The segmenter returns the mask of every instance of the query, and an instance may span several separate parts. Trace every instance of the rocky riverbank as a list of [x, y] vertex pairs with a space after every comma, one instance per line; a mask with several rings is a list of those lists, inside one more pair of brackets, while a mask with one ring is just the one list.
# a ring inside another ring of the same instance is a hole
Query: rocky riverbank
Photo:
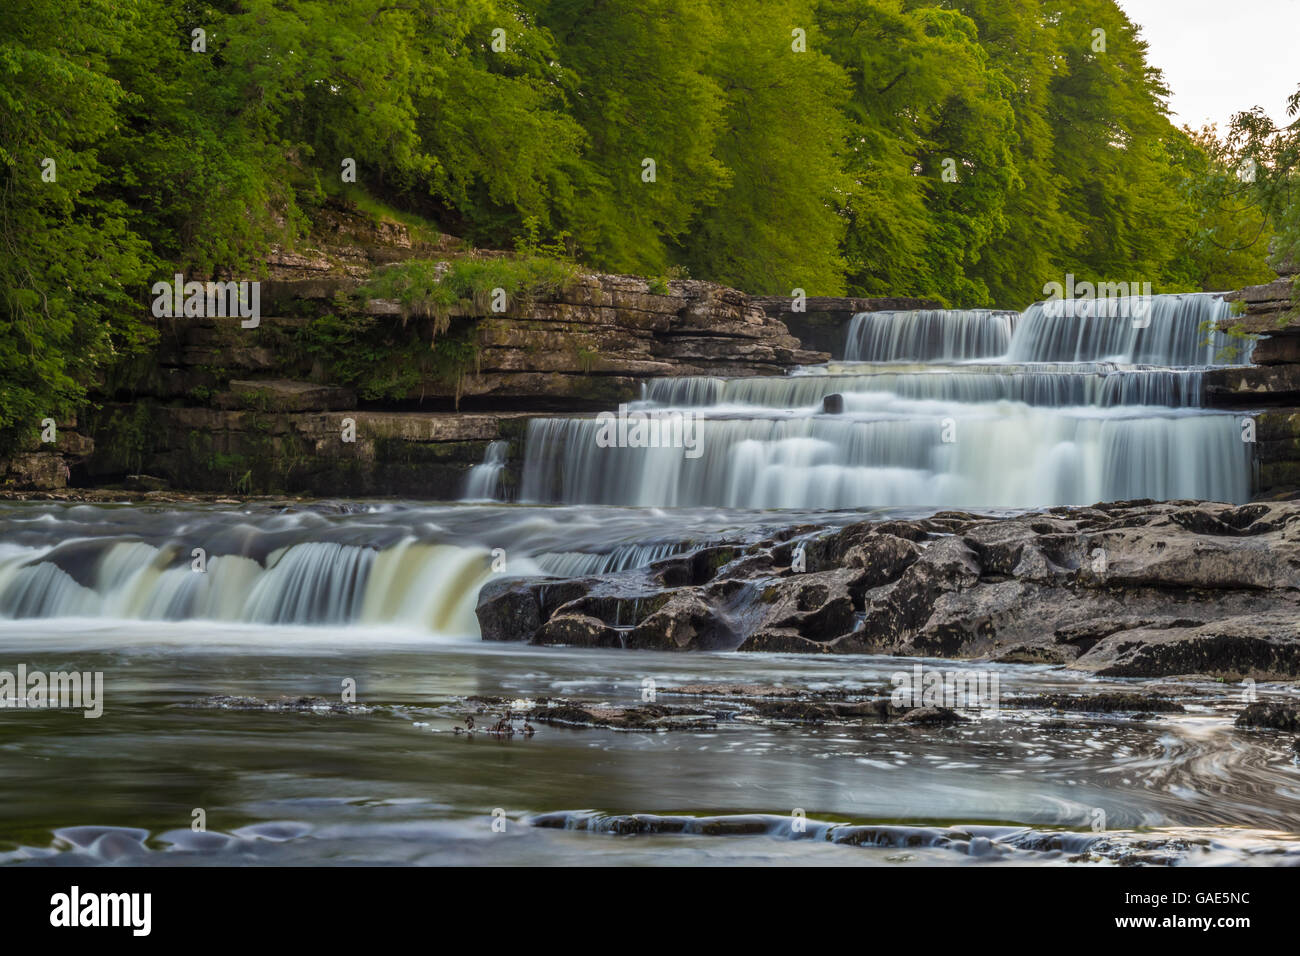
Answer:
[[1269, 502], [1236, 507], [1214, 503], [1141, 501], [1048, 510], [1003, 518], [945, 511], [928, 518], [864, 522], [833, 530], [804, 525], [762, 542], [683, 542], [681, 554], [642, 569], [592, 577], [500, 580], [483, 587], [476, 610], [484, 639], [583, 647], [883, 654], [1057, 664], [1106, 676], [1200, 675], [1228, 679], [1300, 679], [1300, 502]]
[[1209, 406], [1251, 410], [1256, 425], [1255, 453], [1258, 469], [1256, 488], [1261, 498], [1300, 487], [1300, 312], [1293, 297], [1295, 264], [1282, 264], [1282, 276], [1269, 284], [1248, 287], [1224, 296], [1240, 313], [1231, 320], [1242, 332], [1257, 338], [1250, 366], [1210, 369], [1205, 374], [1205, 400]]

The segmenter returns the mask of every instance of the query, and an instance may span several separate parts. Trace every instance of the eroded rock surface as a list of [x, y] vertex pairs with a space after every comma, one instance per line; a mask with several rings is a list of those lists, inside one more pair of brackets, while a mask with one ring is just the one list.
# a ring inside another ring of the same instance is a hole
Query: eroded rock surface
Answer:
[[[1300, 502], [1262, 502], [1239, 506], [1211, 503], [1137, 501], [994, 517], [947, 511], [922, 519], [865, 522], [837, 529], [796, 528], [777, 538], [736, 546], [718, 544], [641, 569], [579, 580], [498, 582], [480, 598], [478, 614], [485, 638], [667, 650], [736, 650], [799, 653], [868, 653], [1060, 664], [1106, 676], [1146, 677], [1189, 673], [1227, 678], [1300, 679]], [[542, 588], [557, 598], [541, 601]]]

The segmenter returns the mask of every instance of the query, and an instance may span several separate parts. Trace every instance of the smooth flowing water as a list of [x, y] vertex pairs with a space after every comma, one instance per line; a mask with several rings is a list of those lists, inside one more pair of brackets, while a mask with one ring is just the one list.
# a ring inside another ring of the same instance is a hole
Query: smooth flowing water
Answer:
[[[1007, 711], [955, 729], [773, 726], [723, 719], [711, 730], [652, 733], [542, 725], [531, 738], [456, 734], [470, 697], [580, 696], [613, 703], [638, 701], [647, 677], [664, 687], [700, 681], [758, 681], [795, 688], [845, 688], [883, 682], [907, 664], [894, 659], [604, 652], [519, 647], [380, 631], [83, 621], [0, 624], [0, 645], [33, 667], [97, 670], [107, 675], [103, 717], [93, 721], [62, 710], [11, 712], [0, 723], [0, 862], [167, 863], [737, 863], [761, 861], [861, 864], [1063, 863], [1087, 849], [1157, 840], [1173, 862], [1300, 863], [1297, 813], [1300, 769], [1281, 740], [1255, 741], [1230, 726], [1238, 689], [1206, 684], [1188, 692], [1189, 713], [1137, 720], [1113, 718], [1065, 723], [1042, 711]], [[268, 698], [308, 694], [335, 701], [346, 679], [355, 680], [362, 712], [269, 712], [192, 706], [213, 694]], [[1002, 693], [1116, 687], [1041, 668], [1001, 668]], [[697, 832], [618, 836], [599, 832], [602, 819], [616, 832], [620, 814], [708, 817]], [[206, 833], [192, 830], [196, 809], [204, 813]], [[806, 831], [794, 829], [795, 809], [805, 811]]]
[[1216, 364], [1248, 361], [1250, 349], [1213, 330], [1229, 306], [1217, 296], [1199, 294], [1038, 303], [1021, 315], [983, 311], [864, 312], [847, 330], [846, 360], [780, 378], [676, 378], [650, 382], [634, 412], [646, 417], [685, 416], [697, 445], [685, 455], [683, 443], [638, 439], [633, 428], [619, 447], [607, 447], [608, 425], [599, 418], [534, 419], [528, 430], [521, 493], [523, 501], [744, 508], [843, 508], [898, 505], [945, 507], [1042, 507], [1141, 497], [1248, 501], [1251, 491], [1251, 445], [1242, 441], [1241, 416], [1200, 407], [1203, 369]]
[[[714, 540], [757, 540], [794, 525], [831, 525], [953, 506], [1014, 509], [1130, 497], [1248, 498], [1250, 462], [1233, 417], [1199, 409], [1199, 374], [1220, 355], [1191, 336], [1223, 303], [1206, 296], [1160, 301], [1149, 326], [1134, 328], [1128, 315], [1093, 315], [1070, 336], [1055, 314], [936, 313], [860, 319], [847, 334], [862, 362], [839, 362], [785, 378], [653, 381], [640, 410], [701, 413], [696, 459], [673, 447], [601, 447], [593, 417], [537, 420], [528, 435], [522, 497], [556, 504], [340, 502], [230, 506], [0, 504], [0, 672], [102, 674], [101, 716], [35, 706], [0, 708], [0, 863], [781, 863], [907, 864], [1108, 862], [1155, 856], [1153, 862], [1300, 862], [1300, 767], [1285, 738], [1234, 729], [1242, 688], [1204, 682], [1163, 688], [1186, 707], [1180, 713], [1060, 715], [1045, 704], [996, 708], [954, 728], [837, 720], [815, 725], [760, 717], [725, 693], [673, 698], [682, 685], [739, 683], [779, 694], [880, 695], [910, 659], [586, 650], [483, 643], [473, 611], [480, 586], [500, 575], [587, 575], [633, 568]], [[684, 726], [664, 732], [553, 724], [498, 737], [483, 731], [492, 721], [558, 697], [612, 709], [643, 704], [648, 686], [691, 711]], [[1160, 689], [1045, 667], [968, 665], [998, 678], [1007, 696]], [[498, 444], [467, 478], [465, 497], [486, 500], [502, 489], [507, 447]], [[1290, 695], [1289, 687], [1258, 686], [1260, 697]]]

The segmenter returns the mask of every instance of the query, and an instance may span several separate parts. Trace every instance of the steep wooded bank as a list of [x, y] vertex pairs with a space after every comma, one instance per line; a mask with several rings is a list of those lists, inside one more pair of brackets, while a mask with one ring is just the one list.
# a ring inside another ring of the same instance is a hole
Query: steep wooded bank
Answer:
[[[1294, 257], [1299, 235], [1292, 203], [1300, 122], [1279, 130], [1260, 113], [1242, 113], [1225, 133], [1175, 129], [1141, 30], [1114, 0], [651, 0], [622, 5], [585, 0], [480, 0], [467, 4], [392, 3], [387, 0], [253, 0], [194, 5], [154, 0], [9, 0], [0, 14], [0, 226], [0, 456], [25, 455], [52, 418], [69, 425], [109, 365], [149, 345], [148, 290], [161, 278], [262, 280], [269, 247], [295, 249], [317, 231], [339, 197], [402, 220], [434, 247], [449, 233], [485, 249], [511, 249], [579, 263], [586, 272], [701, 279], [767, 296], [919, 296], [955, 307], [1024, 307], [1051, 281], [1149, 281], [1156, 292], [1230, 289], [1272, 278], [1264, 260], [1271, 235]], [[340, 329], [319, 326], [299, 344], [324, 352], [339, 343]], [[449, 342], [436, 359], [458, 370], [471, 349]], [[396, 383], [371, 376], [371, 391], [391, 392]]]
[[[431, 314], [414, 314], [401, 301], [349, 297], [380, 266], [426, 254], [461, 263], [510, 259], [501, 253], [465, 253], [446, 238], [438, 249], [419, 243], [400, 222], [368, 220], [339, 205], [333, 209], [327, 243], [292, 253], [277, 251], [268, 262], [271, 279], [261, 284], [262, 317], [253, 329], [237, 316], [150, 319], [158, 337], [154, 349], [110, 369], [92, 396], [96, 403], [77, 419], [58, 423], [56, 443], [29, 447], [0, 466], [10, 489], [56, 489], [74, 485], [120, 485], [133, 490], [173, 489], [210, 492], [387, 495], [454, 498], [492, 441], [518, 442], [531, 414], [597, 411], [639, 397], [641, 383], [653, 377], [778, 375], [798, 366], [827, 361], [828, 354], [808, 350], [754, 298], [715, 283], [576, 273], [550, 294], [507, 296], [503, 312], [492, 312], [490, 296], [477, 294]], [[871, 300], [854, 300], [844, 308], [871, 307]]]

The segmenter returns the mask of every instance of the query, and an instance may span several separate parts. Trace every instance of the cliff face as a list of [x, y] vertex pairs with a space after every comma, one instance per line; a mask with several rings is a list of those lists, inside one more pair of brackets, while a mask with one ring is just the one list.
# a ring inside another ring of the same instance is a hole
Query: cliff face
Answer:
[[[639, 384], [649, 378], [693, 375], [737, 377], [780, 374], [794, 367], [827, 361], [827, 354], [805, 350], [782, 322], [770, 317], [745, 293], [703, 281], [671, 281], [655, 292], [647, 279], [631, 276], [582, 274], [553, 298], [498, 314], [459, 314], [475, 323], [476, 370], [460, 383], [460, 406], [471, 408], [486, 402], [518, 408], [547, 407], [562, 410], [601, 409], [639, 395]], [[435, 381], [419, 384], [422, 395], [452, 398], [453, 386]]]
[[1206, 403], [1218, 407], [1254, 410], [1256, 426], [1256, 456], [1259, 467], [1258, 494], [1265, 498], [1300, 488], [1300, 311], [1291, 300], [1295, 269], [1285, 266], [1283, 277], [1268, 284], [1250, 287], [1224, 296], [1227, 301], [1240, 303], [1241, 314], [1233, 319], [1247, 332], [1258, 336], [1251, 367], [1214, 369], [1205, 374]]
[[[261, 290], [262, 316], [256, 328], [244, 328], [239, 317], [154, 319], [159, 338], [152, 352], [109, 372], [76, 442], [57, 453], [11, 464], [11, 487], [60, 488], [70, 484], [117, 484], [144, 490], [167, 487], [194, 491], [458, 497], [470, 466], [482, 462], [489, 442], [519, 442], [530, 416], [604, 409], [639, 396], [641, 383], [653, 377], [777, 375], [799, 365], [825, 362], [827, 354], [805, 350], [783, 325], [742, 292], [704, 281], [655, 283], [631, 276], [579, 275], [559, 293], [496, 313], [475, 309], [452, 310], [449, 332], [471, 359], [450, 371], [433, 362], [397, 394], [371, 400], [338, 373], [343, 363], [320, 354], [315, 320], [338, 309], [336, 294], [354, 289], [375, 266], [406, 255], [431, 254], [405, 239], [402, 226], [380, 234], [341, 231], [352, 240], [305, 252], [275, 253]], [[365, 308], [374, 325], [428, 357], [436, 336], [432, 318], [404, 317], [397, 303], [374, 299]]]

